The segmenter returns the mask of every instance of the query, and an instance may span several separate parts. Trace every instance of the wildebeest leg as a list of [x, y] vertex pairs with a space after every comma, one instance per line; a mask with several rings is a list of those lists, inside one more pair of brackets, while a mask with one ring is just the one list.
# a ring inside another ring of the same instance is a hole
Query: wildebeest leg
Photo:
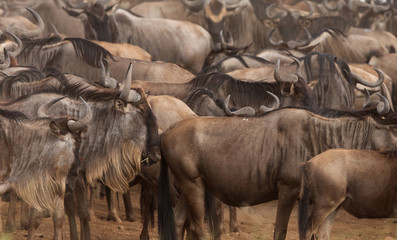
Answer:
[[70, 232], [70, 239], [73, 240], [78, 240], [78, 235], [76, 219], [75, 214], [76, 216], [76, 210], [75, 205], [74, 194], [72, 190], [68, 184], [66, 184], [66, 190], [64, 198], [64, 208], [67, 215], [69, 224]]
[[236, 207], [229, 206], [229, 212], [230, 220], [229, 224], [230, 228], [230, 232], [239, 232], [238, 224], [237, 219], [237, 214]]
[[89, 213], [91, 222], [96, 220], [94, 204], [95, 204], [95, 198], [98, 197], [99, 193], [99, 189], [100, 189], [98, 185], [99, 185], [98, 183], [94, 183], [94, 184], [89, 186], [89, 191], [90, 193], [89, 198], [88, 211]]
[[133, 212], [132, 203], [131, 199], [130, 190], [129, 190], [122, 195], [125, 208], [126, 216], [126, 220], [134, 223], [135, 219], [133, 216]]
[[29, 226], [29, 219], [30, 211], [30, 207], [25, 201], [21, 200], [21, 219], [20, 221], [21, 225], [21, 229], [26, 230], [28, 230]]
[[299, 194], [299, 187], [297, 187], [291, 186], [291, 187], [281, 184], [278, 189], [279, 193], [278, 194], [278, 206], [277, 211], [275, 228], [274, 235], [274, 240], [284, 240], [286, 237], [288, 223], [294, 204], [296, 201]]
[[318, 231], [317, 234], [317, 239], [320, 240], [329, 240], [330, 238], [330, 234], [335, 217], [339, 209], [339, 207], [338, 207], [331, 213], [330, 213], [320, 226]]
[[35, 235], [37, 229], [41, 223], [43, 216], [44, 213], [38, 211], [32, 207], [30, 213], [30, 219], [29, 224], [28, 235], [27, 239], [30, 240], [34, 239], [34, 235]]
[[62, 207], [61, 207], [52, 213], [52, 217], [54, 226], [54, 240], [62, 240], [63, 238], [63, 232], [64, 214], [64, 208], [61, 204]]
[[109, 187], [105, 186], [107, 203], [108, 207], [108, 213], [107, 220], [111, 220], [117, 222], [122, 222], [120, 218], [119, 218], [117, 214], [117, 210], [115, 206], [116, 198], [116, 192], [110, 189]]
[[149, 233], [148, 231], [149, 223], [151, 219], [151, 204], [152, 206], [154, 200], [153, 197], [153, 193], [149, 185], [144, 181], [142, 181], [141, 184], [141, 201], [140, 199], [141, 205], [141, 213], [143, 224], [142, 230], [140, 236], [140, 240], [149, 240]]
[[175, 225], [176, 231], [176, 235], [178, 240], [183, 240], [184, 236], [185, 225], [187, 224], [188, 212], [187, 213], [188, 210], [186, 202], [186, 199], [182, 196], [177, 202], [174, 209]]
[[219, 220], [219, 224], [220, 225], [216, 226], [216, 232], [226, 233], [226, 231], [223, 223], [224, 221], [224, 213], [223, 204], [218, 198], [214, 198], [214, 202], [216, 210], [217, 217]]
[[190, 229], [193, 235], [194, 239], [205, 239], [204, 229], [204, 204], [205, 190], [205, 186], [203, 182], [200, 178], [196, 178], [192, 180], [190, 179], [180, 179], [182, 192], [185, 193], [184, 196], [186, 198], [186, 202], [189, 209], [190, 214], [189, 219], [190, 225], [189, 229]]
[[18, 198], [15, 191], [14, 190], [10, 190], [9, 193], [9, 204], [8, 213], [6, 221], [5, 231], [8, 232], [14, 232], [15, 228], [15, 224], [16, 206], [17, 200]]
[[89, 221], [90, 221], [87, 204], [86, 185], [82, 175], [80, 174], [79, 174], [76, 181], [75, 188], [76, 203], [77, 211], [80, 221], [81, 236], [81, 240], [90, 240], [90, 232]]

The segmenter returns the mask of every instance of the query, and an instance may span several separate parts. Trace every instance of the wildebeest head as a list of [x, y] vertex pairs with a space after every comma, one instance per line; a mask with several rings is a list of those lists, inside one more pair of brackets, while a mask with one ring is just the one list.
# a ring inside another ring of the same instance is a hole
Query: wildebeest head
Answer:
[[236, 13], [247, 4], [244, 0], [240, 0], [234, 1], [226, 0], [182, 0], [183, 4], [192, 12], [198, 12], [203, 11], [206, 23], [208, 27], [207, 29], [211, 36], [215, 47], [215, 49], [219, 49], [224, 42], [222, 39], [223, 35], [221, 32], [224, 31], [224, 22], [226, 17]]
[[[48, 209], [55, 210], [61, 202], [57, 201], [63, 198], [65, 190], [65, 183], [69, 170], [77, 155], [79, 137], [82, 129], [90, 122], [90, 111], [89, 106], [86, 110], [86, 116], [80, 121], [73, 120], [68, 117], [61, 117], [55, 118], [47, 117], [34, 120], [30, 120], [21, 113], [13, 112], [0, 109], [0, 147], [2, 154], [0, 158], [3, 167], [0, 173], [0, 178], [2, 182], [5, 180], [13, 187], [19, 196], [37, 209]], [[55, 102], [59, 100], [55, 98]]]
[[338, 13], [338, 15], [344, 19], [352, 25], [364, 28], [370, 28], [371, 24], [381, 15], [388, 14], [392, 12], [391, 6], [394, 4], [390, 2], [384, 3], [377, 3], [374, 1], [370, 1], [350, 0], [346, 1], [342, 0], [338, 0], [337, 3], [332, 3], [327, 0], [323, 0], [323, 4], [324, 8], [328, 10], [329, 14]]
[[144, 90], [140, 88], [136, 88], [130, 89], [131, 83], [131, 78], [132, 64], [130, 64], [126, 78], [125, 84], [119, 98], [116, 102], [116, 107], [119, 111], [123, 111], [127, 110], [128, 103], [130, 104], [138, 109], [141, 113], [145, 120], [145, 124], [147, 128], [147, 135], [146, 148], [143, 154], [148, 157], [150, 163], [156, 163], [161, 158], [160, 153], [159, 142], [158, 127], [156, 119], [150, 108], [145, 95]]
[[157, 162], [160, 158], [159, 137], [158, 132], [157, 121], [150, 108], [142, 89], [136, 88], [130, 88], [131, 84], [131, 73], [132, 67], [131, 64], [121, 89], [112, 89], [106, 88], [107, 95], [93, 93], [87, 95], [90, 104], [93, 109], [93, 123], [88, 126], [87, 130], [82, 136], [82, 140], [80, 158], [84, 159], [87, 179], [90, 182], [94, 181], [99, 178], [108, 186], [112, 189], [118, 191], [124, 191], [128, 188], [128, 184], [140, 170], [142, 156], [148, 158], [151, 163]]
[[[304, 16], [300, 11], [292, 11], [283, 7], [278, 12], [275, 8], [275, 3], [269, 5], [266, 9], [266, 14], [267, 18], [272, 19], [272, 24], [276, 26], [271, 30], [268, 36], [269, 42], [273, 45], [278, 46], [286, 44], [288, 48], [295, 48], [299, 46], [303, 46], [308, 44], [311, 40], [311, 35], [309, 31], [304, 24], [306, 24], [305, 20], [313, 14], [313, 7], [310, 3], [306, 2], [310, 8], [310, 12]], [[276, 29], [281, 37], [280, 41], [276, 42], [271, 38]], [[302, 29], [305, 36], [305, 38], [301, 38], [302, 34]], [[271, 14], [271, 12], [275, 12], [277, 14]]]
[[79, 4], [74, 4], [67, 0], [67, 6], [77, 9], [83, 9], [83, 12], [77, 12], [69, 9], [63, 8], [69, 15], [76, 17], [81, 16], [84, 12], [85, 16], [82, 16], [85, 30], [85, 34], [87, 39], [92, 39], [102, 41], [112, 42], [112, 34], [109, 19], [107, 12], [111, 11], [113, 8], [113, 6], [106, 7], [100, 3], [95, 3], [91, 5], [87, 3], [83, 2], [77, 3]]

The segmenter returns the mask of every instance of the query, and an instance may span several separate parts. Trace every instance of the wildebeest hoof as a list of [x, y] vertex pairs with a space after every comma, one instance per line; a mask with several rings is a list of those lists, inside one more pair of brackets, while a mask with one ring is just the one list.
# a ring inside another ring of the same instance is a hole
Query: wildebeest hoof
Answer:
[[126, 218], [127, 221], [131, 222], [135, 222], [137, 220], [132, 216], [127, 215]]
[[119, 223], [123, 222], [121, 220], [117, 215], [113, 214], [109, 214], [107, 218], [108, 221], [114, 221], [118, 223]]

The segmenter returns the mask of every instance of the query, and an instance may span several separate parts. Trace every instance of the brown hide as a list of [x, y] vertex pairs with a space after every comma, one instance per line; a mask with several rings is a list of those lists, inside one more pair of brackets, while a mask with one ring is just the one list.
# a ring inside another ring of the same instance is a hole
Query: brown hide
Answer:
[[396, 217], [395, 207], [397, 200], [396, 188], [397, 184], [395, 173], [397, 169], [397, 159], [394, 153], [382, 153], [371, 151], [340, 149], [334, 149], [321, 153], [310, 160], [304, 167], [304, 173], [299, 206], [299, 218], [300, 240], [310, 240], [313, 234], [329, 239], [334, 217], [341, 206], [348, 212], [356, 217], [363, 218], [375, 218]]
[[[284, 239], [286, 232], [289, 215], [298, 196], [299, 192], [302, 173], [301, 166], [312, 157], [330, 148], [342, 148], [384, 150], [396, 150], [395, 136], [397, 132], [397, 124], [382, 124], [380, 120], [375, 120], [370, 117], [344, 117], [328, 118], [312, 114], [306, 110], [292, 109], [282, 109], [269, 113], [263, 117], [249, 118], [238, 117], [234, 118], [200, 118], [188, 119], [178, 123], [161, 135], [161, 146], [164, 158], [176, 178], [187, 201], [187, 205], [194, 221], [190, 223], [190, 230], [194, 232], [198, 239], [203, 239], [203, 234], [204, 206], [203, 199], [205, 187], [209, 189], [214, 195], [229, 205], [240, 206], [253, 205], [277, 199], [279, 200], [274, 239]], [[394, 119], [388, 123], [396, 123]]]

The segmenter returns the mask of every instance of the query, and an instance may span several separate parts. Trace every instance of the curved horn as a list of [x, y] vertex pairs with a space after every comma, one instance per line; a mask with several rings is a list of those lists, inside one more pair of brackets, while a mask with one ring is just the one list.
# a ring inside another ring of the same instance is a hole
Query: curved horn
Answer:
[[269, 19], [281, 18], [286, 15], [284, 14], [286, 13], [279, 12], [273, 16], [271, 16], [270, 12], [275, 12], [275, 10], [273, 10], [273, 9], [277, 3], [274, 3], [270, 4], [267, 8], [266, 6], [265, 13], [266, 17]]
[[15, 58], [15, 57], [19, 55], [23, 48], [23, 46], [22, 42], [17, 36], [10, 32], [6, 31], [5, 32], [5, 33], [11, 36], [17, 44], [17, 49], [14, 51], [13, 52], [9, 52], [9, 54], [10, 56]]
[[390, 109], [390, 104], [386, 97], [385, 97], [382, 95], [378, 93], [376, 94], [381, 98], [381, 102], [378, 103], [377, 107], [377, 111], [380, 116], [383, 116], [389, 113]]
[[48, 117], [47, 112], [50, 107], [57, 102], [67, 97], [65, 96], [61, 97], [59, 97], [54, 99], [47, 103], [40, 106], [38, 109], [37, 113], [38, 117], [43, 118]]
[[371, 102], [370, 98], [370, 94], [371, 95], [367, 89], [365, 88], [364, 87], [365, 93], [365, 99], [363, 105], [363, 109], [365, 109], [373, 107], [379, 104], [380, 101], [378, 100], [372, 100]]
[[349, 80], [352, 84], [352, 81], [354, 84], [359, 83], [365, 86], [370, 87], [376, 87], [380, 86], [383, 82], [384, 81], [384, 77], [383, 73], [379, 70], [375, 68], [372, 68], [377, 72], [378, 76], [378, 80], [375, 82], [369, 82], [363, 79], [359, 76], [353, 72], [351, 71], [349, 75]]
[[230, 95], [228, 95], [224, 102], [224, 110], [226, 114], [226, 115], [231, 116], [254, 116], [255, 114], [255, 110], [251, 107], [244, 107], [239, 109], [235, 111], [231, 111], [229, 107]]
[[110, 77], [109, 66], [107, 61], [105, 57], [102, 62], [101, 60], [100, 62], [101, 72], [101, 76], [99, 82], [101, 86], [108, 88], [118, 88], [118, 83], [115, 79]]
[[338, 8], [338, 4], [335, 4], [335, 7], [333, 7], [329, 4], [328, 0], [323, 0], [323, 6], [329, 11], [335, 11], [339, 10]]
[[349, 0], [348, 3], [348, 8], [350, 11], [354, 11], [358, 8], [356, 7], [367, 7], [367, 8], [371, 7], [371, 5], [366, 3], [359, 0]]
[[283, 43], [283, 40], [279, 40], [278, 42], [274, 42], [271, 38], [273, 34], [276, 29], [277, 28], [273, 28], [269, 33], [268, 36], [268, 40], [270, 44], [274, 46], [278, 46]]
[[303, 65], [299, 59], [293, 56], [290, 57], [297, 63], [297, 67], [296, 74], [297, 76], [302, 78], [302, 79], [304, 78], [302, 74]]
[[77, 3], [73, 3], [69, 0], [67, 0], [66, 3], [68, 6], [68, 7], [76, 9], [81, 9], [85, 10], [90, 6], [89, 3], [83, 2], [84, 1], [80, 1]]
[[5, 17], [8, 13], [8, 6], [6, 2], [7, 1], [2, 0], [4, 1], [1, 1], [1, 5], [3, 6], [3, 11], [1, 15], [0, 16], [1, 17]]
[[233, 11], [238, 8], [240, 7], [244, 7], [245, 6], [244, 3], [246, 1], [238, 0], [237, 3], [232, 3], [225, 1], [225, 6], [227, 11]]
[[75, 132], [81, 129], [87, 125], [91, 121], [92, 117], [92, 112], [90, 107], [86, 101], [81, 97], [80, 98], [80, 99], [83, 103], [85, 107], [86, 111], [84, 117], [81, 119], [77, 121], [71, 120], [68, 121], [67, 124], [71, 132]]
[[106, 77], [110, 77], [109, 65], [107, 59], [105, 58], [103, 58], [103, 60], [105, 63], [105, 75]]
[[10, 58], [8, 53], [6, 49], [7, 48], [3, 48], [4, 56], [4, 62], [2, 63], [0, 63], [0, 70], [7, 69], [10, 65]]
[[100, 85], [105, 87], [107, 86], [106, 77], [106, 72], [105, 67], [102, 61], [100, 61], [101, 72], [101, 76], [99, 81]]
[[221, 48], [223, 49], [227, 49], [227, 47], [233, 47], [234, 41], [232, 37], [231, 38], [231, 34], [229, 34], [231, 39], [229, 42], [225, 42], [224, 36], [223, 34], [223, 30], [221, 30], [220, 33]]
[[37, 22], [37, 26], [36, 29], [32, 30], [24, 30], [26, 31], [22, 34], [28, 38], [31, 37], [35, 37], [37, 36], [44, 31], [45, 26], [43, 21], [39, 14], [34, 10], [28, 7], [29, 8], [25, 8], [33, 15]]
[[378, 5], [374, 4], [372, 7], [373, 11], [376, 13], [383, 12], [387, 11], [391, 9], [391, 5], [390, 4], [384, 5], [386, 6], [382, 5]]
[[292, 40], [288, 41], [287, 45], [288, 45], [289, 48], [294, 49], [300, 47], [306, 46], [307, 45], [311, 42], [312, 38], [311, 34], [310, 33], [307, 29], [308, 28], [302, 27], [306, 34], [306, 40], [304, 41], [300, 41]]
[[297, 76], [293, 74], [287, 74], [282, 77], [280, 73], [279, 74], [280, 64], [280, 59], [278, 59], [274, 72], [274, 77], [277, 82], [282, 83], [293, 83], [297, 81], [298, 81], [298, 76]]
[[305, 0], [304, 3], [308, 6], [309, 10], [309, 13], [306, 15], [301, 17], [311, 17], [309, 16], [313, 15], [314, 11], [314, 8], [312, 4], [311, 3], [311, 2]]
[[263, 114], [274, 110], [279, 108], [280, 106], [280, 101], [278, 96], [268, 91], [265, 91], [269, 94], [275, 99], [275, 102], [271, 108], [270, 106], [270, 108], [263, 105], [261, 105], [259, 110], [258, 111], [258, 115], [262, 115]]
[[128, 68], [124, 83], [123, 89], [120, 95], [120, 99], [124, 101], [124, 102], [128, 102], [129, 95], [131, 86], [131, 83], [132, 63], [130, 63]]
[[190, 11], [194, 12], [198, 12], [204, 9], [204, 8], [208, 3], [208, 1], [202, 0], [192, 0], [194, 1], [188, 0], [182, 0], [182, 2]]
[[54, 33], [54, 34], [59, 35], [60, 35], [60, 34], [56, 27], [53, 23], [50, 23], [51, 28]]

